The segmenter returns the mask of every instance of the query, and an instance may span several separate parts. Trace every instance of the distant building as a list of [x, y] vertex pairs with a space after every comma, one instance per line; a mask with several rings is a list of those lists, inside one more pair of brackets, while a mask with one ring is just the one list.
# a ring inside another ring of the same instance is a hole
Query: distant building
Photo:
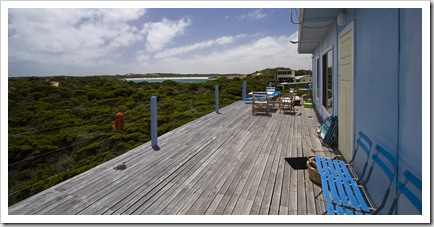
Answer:
[[294, 82], [295, 78], [295, 70], [278, 70], [276, 74], [276, 81], [280, 83], [285, 82]]
[[295, 82], [310, 82], [312, 81], [312, 77], [309, 75], [303, 75], [301, 76], [296, 76], [295, 79], [294, 83]]

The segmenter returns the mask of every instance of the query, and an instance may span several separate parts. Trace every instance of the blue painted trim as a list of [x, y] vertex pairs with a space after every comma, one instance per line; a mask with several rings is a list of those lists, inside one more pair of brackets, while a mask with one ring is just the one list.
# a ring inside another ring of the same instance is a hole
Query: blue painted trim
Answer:
[[157, 142], [158, 137], [158, 133], [157, 126], [158, 128], [157, 121], [157, 100], [156, 96], [152, 96], [150, 99], [151, 105], [150, 103], [151, 111], [151, 147], [153, 148], [157, 148], [158, 146], [158, 140]]

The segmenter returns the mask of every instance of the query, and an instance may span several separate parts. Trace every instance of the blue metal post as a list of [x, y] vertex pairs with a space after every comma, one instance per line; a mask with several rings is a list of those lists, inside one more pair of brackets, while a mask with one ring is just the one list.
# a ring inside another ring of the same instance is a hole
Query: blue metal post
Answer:
[[272, 82], [269, 82], [269, 87], [272, 87]]
[[151, 105], [151, 147], [155, 149], [156, 148], [158, 148], [158, 144], [157, 137], [158, 139], [157, 126], [157, 100], [156, 96], [152, 96], [150, 99]]
[[217, 115], [219, 112], [219, 93], [218, 95], [219, 91], [219, 87], [217, 86], [215, 86], [215, 108]]
[[242, 85], [242, 97], [244, 101], [246, 98], [246, 81], [244, 81]]

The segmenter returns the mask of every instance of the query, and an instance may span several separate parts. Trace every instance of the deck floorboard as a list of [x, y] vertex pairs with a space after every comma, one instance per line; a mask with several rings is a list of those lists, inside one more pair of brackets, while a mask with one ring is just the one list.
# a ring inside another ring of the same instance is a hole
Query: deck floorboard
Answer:
[[[313, 109], [297, 106], [295, 113], [272, 111], [272, 117], [251, 114], [251, 105], [238, 101], [220, 110], [220, 114], [211, 113], [158, 137], [159, 151], [153, 150], [148, 142], [113, 159], [9, 207], [9, 215], [37, 214], [50, 215], [102, 215], [138, 214], [145, 215], [174, 214], [179, 215], [201, 215], [205, 214], [216, 215], [286, 215], [323, 214], [325, 204], [314, 196], [321, 192], [321, 188], [310, 181], [307, 170], [295, 170], [285, 161], [285, 157], [331, 156], [333, 152], [322, 146], [316, 132], [316, 127], [320, 125]], [[119, 172], [112, 168], [125, 161], [128, 168]]]

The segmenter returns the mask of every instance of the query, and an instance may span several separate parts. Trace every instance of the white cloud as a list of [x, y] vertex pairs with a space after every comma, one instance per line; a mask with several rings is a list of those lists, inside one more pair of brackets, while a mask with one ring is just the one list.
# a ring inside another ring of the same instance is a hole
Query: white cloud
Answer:
[[129, 46], [142, 39], [138, 29], [128, 22], [137, 20], [147, 12], [143, 9], [9, 9], [9, 57], [10, 61], [32, 61], [41, 64], [81, 65], [100, 64], [106, 64], [114, 62], [109, 56], [116, 56], [116, 49], [123, 46]]
[[115, 23], [131, 21], [137, 20], [139, 18], [145, 13], [145, 9], [132, 9], [119, 8], [115, 9], [98, 9], [97, 11], [99, 12], [100, 16], [104, 21], [104, 23]]
[[243, 19], [258, 20], [266, 17], [266, 14], [262, 12], [262, 9], [256, 9], [258, 10], [251, 11], [247, 13], [240, 16], [239, 15], [239, 19]]
[[[310, 55], [297, 55], [297, 45], [290, 44], [289, 40], [294, 40], [298, 37], [296, 33], [291, 36], [270, 36], [260, 31], [252, 34], [243, 34], [222, 36], [187, 45], [171, 47], [179, 36], [183, 35], [192, 24], [192, 20], [186, 17], [176, 20], [163, 19], [155, 22], [144, 22], [146, 11], [141, 9], [9, 9], [8, 41], [9, 51], [9, 72], [16, 72], [9, 76], [34, 75], [58, 75], [63, 74], [74, 75], [122, 74], [135, 71], [139, 73], [154, 72], [194, 73], [229, 73], [233, 72], [248, 73], [264, 68], [284, 66], [296, 69], [309, 69], [311, 62]], [[260, 18], [262, 13], [259, 9], [250, 13], [251, 18]]]
[[248, 43], [238, 46], [230, 48], [223, 48], [207, 54], [197, 55], [189, 57], [174, 57], [175, 55], [165, 57], [165, 58], [155, 59], [152, 63], [148, 62], [144, 62], [139, 68], [131, 67], [142, 73], [144, 68], [147, 72], [161, 72], [163, 68], [165, 72], [190, 73], [207, 73], [211, 72], [218, 73], [250, 73], [256, 70], [278, 67], [289, 67], [295, 69], [311, 69], [311, 60], [310, 55], [299, 55], [297, 51], [297, 45], [292, 44], [288, 41], [298, 38], [297, 32], [290, 36], [279, 36], [277, 37], [269, 36], [258, 38]]
[[160, 59], [164, 58], [171, 57], [182, 54], [210, 47], [217, 45], [222, 45], [229, 44], [235, 42], [236, 39], [245, 37], [244, 33], [239, 35], [233, 36], [225, 36], [212, 40], [208, 40], [193, 44], [169, 49], [162, 51], [158, 53], [154, 56], [156, 59]]
[[232, 36], [222, 36], [224, 37], [220, 37], [215, 40], [215, 43], [220, 44], [218, 45], [222, 45], [234, 42], [235, 38]]
[[172, 21], [165, 18], [159, 22], [149, 22], [144, 24], [142, 33], [147, 35], [146, 40], [146, 49], [151, 52], [161, 50], [165, 45], [169, 43], [177, 36], [183, 34], [185, 29], [191, 24], [191, 19], [183, 18], [177, 21]]
[[151, 58], [147, 55], [143, 54], [140, 54], [136, 56], [136, 61], [139, 63], [145, 63]]

